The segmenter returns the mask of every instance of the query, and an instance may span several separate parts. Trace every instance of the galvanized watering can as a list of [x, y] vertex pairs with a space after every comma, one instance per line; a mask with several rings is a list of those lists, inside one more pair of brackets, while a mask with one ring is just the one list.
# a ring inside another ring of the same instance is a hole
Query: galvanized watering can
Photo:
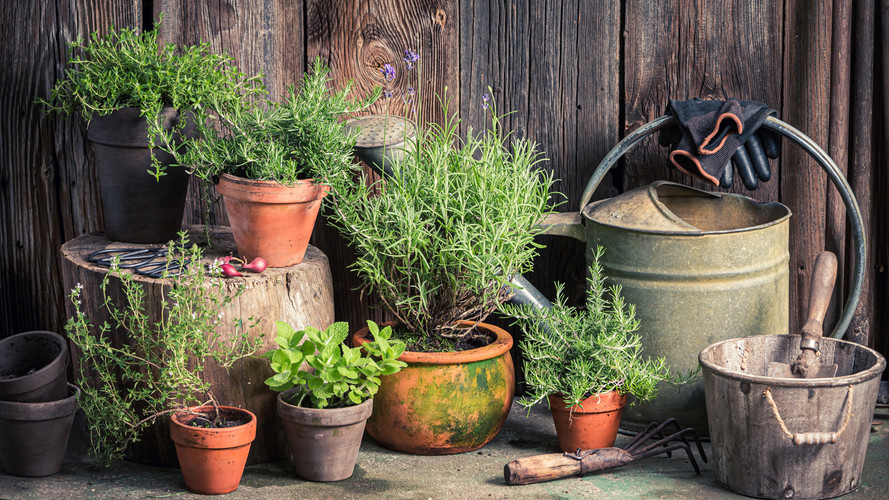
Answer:
[[[788, 244], [790, 209], [777, 202], [761, 203], [741, 195], [709, 192], [661, 181], [628, 192], [614, 198], [587, 204], [601, 180], [623, 154], [647, 136], [672, 124], [674, 119], [665, 115], [637, 129], [614, 147], [597, 167], [583, 194], [580, 213], [555, 214], [544, 222], [544, 234], [568, 235], [586, 243], [588, 265], [598, 244], [607, 248], [601, 263], [610, 282], [620, 284], [626, 301], [635, 304], [645, 355], [664, 358], [673, 370], [684, 371], [697, 368], [699, 351], [712, 344], [727, 339], [763, 334], [786, 334], [788, 330]], [[865, 238], [861, 214], [851, 189], [835, 162], [815, 143], [796, 129], [770, 116], [762, 126], [790, 138], [814, 157], [839, 191], [851, 222], [856, 255], [851, 291], [832, 336], [839, 339], [848, 327], [861, 293], [865, 260]], [[704, 435], [709, 434], [702, 381], [680, 389], [663, 384], [656, 400], [624, 409], [623, 426], [635, 431], [651, 422], [674, 418]], [[518, 288], [512, 302], [548, 307], [551, 303], [520, 275], [511, 280]]]

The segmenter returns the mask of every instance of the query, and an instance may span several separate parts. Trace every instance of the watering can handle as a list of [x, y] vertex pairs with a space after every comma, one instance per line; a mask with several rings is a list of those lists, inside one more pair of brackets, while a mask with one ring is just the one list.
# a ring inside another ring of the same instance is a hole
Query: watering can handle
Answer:
[[[850, 293], [845, 304], [841, 318], [830, 335], [834, 338], [842, 338], [851, 321], [861, 294], [865, 271], [866, 255], [865, 236], [862, 218], [859, 207], [849, 184], [837, 165], [818, 144], [798, 130], [775, 117], [769, 116], [761, 126], [789, 138], [812, 156], [826, 173], [838, 191], [845, 205], [851, 223], [856, 256]], [[603, 159], [597, 167], [583, 192], [580, 205], [581, 209], [587, 205], [604, 177], [624, 154], [647, 136], [673, 124], [676, 119], [671, 116], [662, 116], [640, 127], [621, 140]]]

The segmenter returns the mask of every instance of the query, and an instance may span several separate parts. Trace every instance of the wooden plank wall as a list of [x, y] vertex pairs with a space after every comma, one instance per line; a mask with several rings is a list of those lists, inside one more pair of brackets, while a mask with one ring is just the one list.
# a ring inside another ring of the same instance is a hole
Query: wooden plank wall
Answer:
[[[35, 0], [3, 11], [0, 41], [9, 49], [1, 54], [0, 137], [5, 155], [0, 155], [0, 218], [5, 229], [0, 235], [0, 336], [33, 328], [61, 329], [63, 292], [57, 278], [57, 247], [66, 239], [101, 228], [89, 153], [80, 123], [40, 117], [32, 99], [47, 95], [64, 62], [64, 42], [110, 24], [138, 27], [163, 11], [162, 34], [167, 41], [193, 43], [202, 40], [233, 55], [246, 73], [264, 71], [271, 94], [278, 97], [316, 55], [332, 65], [337, 85], [354, 78], [361, 93], [384, 82], [378, 68], [392, 62], [398, 70], [392, 97], [371, 111], [401, 114], [406, 110], [400, 94], [411, 86], [419, 90], [422, 115], [438, 121], [442, 116], [434, 96], [446, 92], [466, 128], [483, 126], [486, 116], [480, 100], [489, 87], [500, 112], [514, 111], [505, 121], [512, 133], [538, 141], [550, 160], [543, 165], [560, 179], [561, 211], [577, 211], [581, 191], [600, 160], [624, 135], [661, 114], [668, 98], [740, 98], [764, 101], [777, 109], [780, 116], [829, 150], [851, 181], [866, 217], [870, 251], [865, 292], [857, 309], [852, 338], [887, 349], [886, 316], [885, 238], [887, 213], [885, 163], [884, 116], [877, 111], [884, 101], [880, 62], [885, 59], [876, 27], [885, 0], [751, 2], [731, 0], [700, 2], [692, 0], [597, 2], [590, 0], [481, 2], [469, 0], [265, 0], [249, 2], [179, 0], [82, 2], [56, 0], [47, 7]], [[843, 206], [823, 172], [805, 154], [785, 141], [781, 161], [774, 164], [773, 180], [752, 194], [737, 186], [732, 191], [786, 203], [794, 213], [791, 225], [791, 329], [800, 326], [811, 261], [823, 247], [838, 252], [847, 264], [851, 256]], [[374, 300], [354, 292], [358, 280], [344, 269], [351, 256], [336, 233], [319, 221], [313, 240], [331, 259], [338, 317], [357, 325], [367, 318], [383, 319]], [[599, 188], [597, 199], [663, 178], [701, 186], [667, 166], [663, 150], [651, 138], [630, 152]], [[554, 281], [567, 281], [570, 296], [580, 297], [583, 283], [583, 245], [563, 238], [546, 237], [531, 280], [549, 295]], [[419, 74], [407, 71], [401, 57], [407, 47], [420, 52]], [[185, 222], [203, 222], [193, 193]], [[220, 204], [212, 222], [226, 222]], [[838, 315], [835, 299], [830, 318]]]

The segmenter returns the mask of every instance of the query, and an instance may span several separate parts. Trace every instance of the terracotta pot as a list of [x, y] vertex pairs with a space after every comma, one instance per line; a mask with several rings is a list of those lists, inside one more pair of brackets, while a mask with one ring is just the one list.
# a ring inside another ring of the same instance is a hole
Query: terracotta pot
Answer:
[[53, 332], [45, 331], [30, 331], [11, 336], [0, 340], [0, 400], [23, 402], [45, 402], [61, 400], [67, 396], [66, 371], [69, 356], [67, 342], [63, 337]]
[[[185, 168], [169, 166], [174, 163], [173, 156], [158, 149], [154, 150], [156, 158], [166, 167], [165, 174], [158, 180], [147, 171], [153, 170], [151, 163], [151, 151], [148, 141], [148, 123], [137, 108], [124, 108], [105, 116], [94, 116], [88, 125], [87, 136], [92, 142], [96, 169], [103, 210], [106, 236], [111, 240], [136, 243], [164, 243], [175, 238], [181, 227], [188, 185], [189, 176]], [[182, 117], [174, 108], [164, 108], [161, 112], [164, 128], [171, 129]], [[186, 135], [191, 135], [193, 128], [188, 126]]]
[[613, 447], [621, 420], [623, 408], [627, 405], [628, 397], [612, 390], [612, 392], [593, 395], [581, 401], [581, 405], [569, 407], [561, 395], [548, 395], [549, 403], [561, 451], [572, 453], [579, 449], [583, 450]]
[[[188, 425], [195, 419], [195, 415], [183, 412], [175, 413], [171, 419], [170, 433], [175, 445], [177, 455], [186, 486], [190, 491], [201, 494], [225, 494], [236, 490], [239, 486], [251, 444], [255, 437], [257, 421], [255, 415], [249, 411], [235, 407], [219, 406], [220, 411], [226, 419], [240, 419], [249, 420], [245, 424], [233, 427], [219, 428], [205, 428]], [[192, 412], [204, 414], [213, 414], [213, 407], [202, 406], [190, 408]]]
[[78, 406], [77, 399], [80, 390], [70, 383], [66, 385], [66, 397], [55, 401], [45, 402], [22, 402], [0, 401], [0, 455], [5, 470], [10, 474], [29, 477], [40, 477], [54, 474], [60, 470], [65, 454], [72, 424]]
[[248, 261], [258, 257], [264, 258], [270, 267], [287, 267], [299, 264], [304, 256], [322, 200], [327, 194], [329, 187], [317, 184], [311, 179], [299, 181], [290, 187], [274, 181], [252, 180], [225, 174], [219, 177], [217, 189], [224, 199], [238, 253]]
[[349, 478], [353, 473], [367, 420], [373, 409], [373, 400], [368, 400], [359, 405], [340, 408], [316, 409], [299, 407], [288, 403], [288, 399], [297, 389], [292, 389], [278, 395], [277, 402], [278, 414], [283, 423], [297, 474], [301, 478], [313, 481], [337, 481]]
[[[495, 335], [497, 340], [486, 346], [465, 351], [431, 353], [405, 352], [399, 359], [409, 365], [397, 373], [381, 377], [381, 386], [374, 398], [374, 411], [367, 424], [367, 433], [385, 447], [397, 451], [426, 455], [439, 455], [459, 453], [478, 449], [491, 441], [503, 425], [511, 408], [515, 387], [514, 367], [509, 351], [513, 342], [509, 334], [496, 326], [480, 323], [476, 329]], [[352, 343], [357, 346], [370, 340], [368, 329], [364, 328], [352, 335]]]

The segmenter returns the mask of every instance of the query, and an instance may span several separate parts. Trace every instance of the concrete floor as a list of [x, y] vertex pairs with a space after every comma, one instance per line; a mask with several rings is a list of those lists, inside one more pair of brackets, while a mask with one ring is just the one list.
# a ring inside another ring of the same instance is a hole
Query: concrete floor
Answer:
[[[234, 499], [395, 498], [469, 499], [490, 498], [703, 499], [744, 498], [725, 489], [716, 482], [711, 462], [703, 465], [701, 475], [695, 474], [684, 453], [650, 458], [619, 468], [574, 478], [523, 486], [506, 486], [503, 477], [503, 465], [516, 458], [557, 451], [555, 433], [546, 408], [536, 408], [529, 414], [516, 405], [503, 429], [492, 443], [478, 451], [458, 455], [434, 457], [409, 455], [388, 451], [365, 437], [354, 474], [350, 479], [334, 483], [311, 483], [297, 478], [288, 462], [250, 466], [245, 471], [238, 490], [225, 497]], [[0, 499], [51, 499], [202, 498], [186, 491], [178, 469], [155, 468], [121, 460], [107, 469], [95, 470], [76, 452], [70, 452], [59, 474], [44, 478], [20, 478], [0, 472]], [[861, 486], [843, 499], [889, 499], [889, 425], [873, 425]], [[889, 420], [889, 407], [879, 406], [874, 421]], [[630, 439], [619, 435], [617, 446]], [[710, 446], [704, 443], [709, 457]]]

